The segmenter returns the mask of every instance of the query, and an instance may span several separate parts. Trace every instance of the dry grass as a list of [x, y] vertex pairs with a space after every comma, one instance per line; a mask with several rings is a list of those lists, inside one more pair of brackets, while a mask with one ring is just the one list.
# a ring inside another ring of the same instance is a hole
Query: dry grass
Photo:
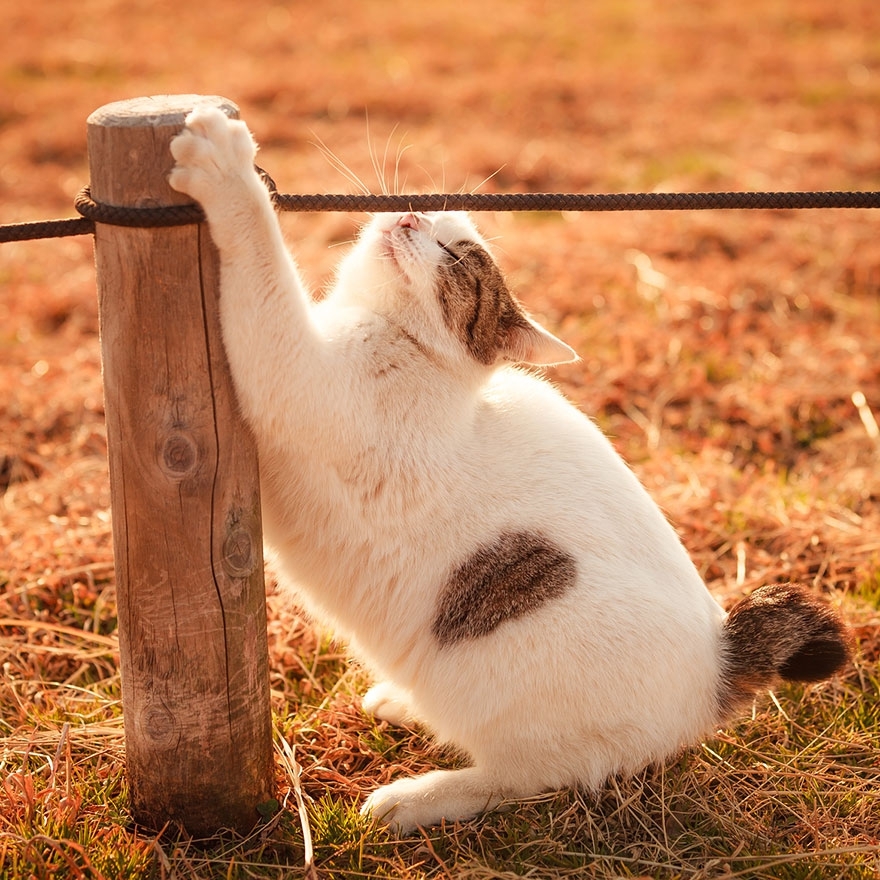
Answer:
[[[106, 452], [91, 244], [86, 238], [0, 248], [0, 822], [0, 878], [277, 878], [306, 873], [306, 828], [313, 842], [313, 876], [870, 878], [880, 874], [880, 469], [880, 215], [867, 211], [598, 216], [504, 215], [481, 218], [517, 291], [583, 358], [552, 377], [607, 430], [678, 527], [713, 592], [728, 603], [763, 582], [799, 579], [826, 593], [851, 620], [859, 649], [851, 672], [815, 689], [787, 687], [757, 702], [752, 715], [669, 763], [630, 780], [613, 780], [599, 794], [559, 793], [399, 842], [364, 826], [355, 810], [364, 793], [397, 774], [456, 762], [418, 734], [374, 725], [358, 711], [365, 678], [343, 653], [271, 593], [269, 638], [280, 808], [248, 839], [220, 838], [196, 844], [169, 827], [158, 834], [133, 829], [127, 819]], [[72, 195], [86, 179], [85, 117], [103, 102], [157, 92], [221, 93], [238, 101], [264, 147], [261, 161], [285, 190], [337, 190], [349, 186], [309, 142], [321, 139], [377, 190], [367, 137], [413, 189], [473, 187], [548, 190], [880, 188], [880, 6], [873, 0], [745, 0], [736, 4], [561, 3], [345, 4], [214, 3], [210, 12], [168, 0], [83, 0], [75, 5], [20, 4], [7, 10], [0, 64], [0, 222], [69, 215]], [[318, 284], [326, 277], [357, 218], [285, 216], [284, 229]]]

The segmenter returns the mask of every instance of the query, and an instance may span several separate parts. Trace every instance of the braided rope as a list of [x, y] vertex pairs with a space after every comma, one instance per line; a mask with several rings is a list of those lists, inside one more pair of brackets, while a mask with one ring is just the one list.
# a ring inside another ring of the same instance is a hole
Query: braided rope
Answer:
[[[280, 194], [269, 176], [258, 168], [278, 210], [300, 212], [337, 212], [468, 211], [564, 211], [583, 212], [680, 210], [880, 208], [880, 192], [730, 192], [587, 194], [560, 193], [519, 193], [351, 194]], [[131, 208], [96, 203], [91, 197], [88, 187], [83, 187], [73, 203], [81, 218], [6, 225], [0, 227], [0, 242], [92, 234], [96, 223], [133, 227], [160, 227], [185, 225], [202, 222], [205, 215], [199, 205]]]
[[366, 211], [375, 212], [463, 210], [467, 211], [616, 211], [732, 209], [875, 208], [880, 206], [880, 192], [711, 192], [707, 193], [633, 193], [611, 194], [525, 193], [516, 194], [472, 193], [404, 195], [276, 195], [275, 202], [279, 210], [302, 211]]
[[4, 225], [0, 226], [0, 243], [75, 236], [94, 233], [94, 222], [84, 218], [73, 218], [71, 219], [39, 221]]

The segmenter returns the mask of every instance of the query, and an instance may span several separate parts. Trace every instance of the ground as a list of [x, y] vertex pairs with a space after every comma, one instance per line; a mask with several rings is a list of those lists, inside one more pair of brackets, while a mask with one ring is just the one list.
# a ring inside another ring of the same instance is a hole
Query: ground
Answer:
[[[728, 604], [763, 582], [794, 579], [824, 593], [851, 621], [858, 649], [850, 672], [811, 690], [787, 688], [757, 702], [750, 719], [726, 729], [672, 764], [590, 796], [568, 793], [399, 844], [361, 827], [352, 812], [362, 794], [394, 775], [449, 761], [415, 731], [399, 734], [365, 720], [358, 709], [365, 679], [343, 652], [270, 591], [270, 658], [276, 731], [296, 747], [279, 759], [279, 799], [286, 804], [253, 841], [221, 840], [196, 851], [170, 829], [157, 836], [127, 823], [116, 646], [115, 590], [92, 240], [87, 237], [0, 245], [0, 804], [0, 876], [272, 876], [303, 863], [303, 828], [310, 826], [321, 875], [462, 876], [875, 876], [880, 868], [878, 710], [880, 541], [880, 211], [480, 215], [513, 287], [531, 311], [581, 354], [550, 377], [605, 429], [673, 521], [715, 595]], [[741, 0], [737, 3], [637, 0], [577, 2], [294, 3], [218, 0], [209, 7], [158, 0], [82, 0], [75, 4], [7, 3], [0, 55], [0, 223], [72, 216], [72, 197], [87, 180], [86, 117], [105, 102], [159, 93], [220, 94], [237, 102], [262, 147], [260, 161], [284, 192], [409, 191], [880, 190], [880, 5], [873, 0]], [[284, 231], [317, 290], [363, 216], [284, 215]]]

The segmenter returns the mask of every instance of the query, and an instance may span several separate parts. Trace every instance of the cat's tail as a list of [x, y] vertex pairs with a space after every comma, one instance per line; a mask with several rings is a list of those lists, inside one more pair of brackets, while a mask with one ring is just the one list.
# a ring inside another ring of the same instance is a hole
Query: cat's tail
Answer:
[[791, 681], [815, 682], [828, 678], [843, 667], [849, 659], [849, 637], [845, 624], [831, 607], [802, 586], [791, 584], [777, 584], [759, 588], [732, 609], [724, 623], [721, 642], [722, 664], [718, 698], [723, 718], [727, 717], [751, 699], [759, 689], [767, 687], [780, 678]]

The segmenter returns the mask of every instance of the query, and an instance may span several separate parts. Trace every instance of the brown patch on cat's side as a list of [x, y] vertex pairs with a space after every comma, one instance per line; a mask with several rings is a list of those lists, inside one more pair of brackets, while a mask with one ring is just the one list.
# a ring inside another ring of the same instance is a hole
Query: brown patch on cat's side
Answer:
[[539, 535], [527, 532], [503, 533], [493, 544], [483, 546], [454, 571], [440, 597], [432, 628], [433, 634], [443, 647], [465, 640], [488, 635], [504, 622], [530, 613], [546, 602], [562, 595], [574, 582], [576, 575], [576, 564], [573, 558]]
[[501, 273], [492, 258], [482, 246], [473, 242], [461, 241], [450, 245], [447, 250], [453, 258], [440, 266], [438, 277], [438, 295], [446, 324], [462, 341], [476, 361], [488, 365], [493, 364], [504, 347], [511, 329], [528, 325], [522, 309], [508, 288]]

